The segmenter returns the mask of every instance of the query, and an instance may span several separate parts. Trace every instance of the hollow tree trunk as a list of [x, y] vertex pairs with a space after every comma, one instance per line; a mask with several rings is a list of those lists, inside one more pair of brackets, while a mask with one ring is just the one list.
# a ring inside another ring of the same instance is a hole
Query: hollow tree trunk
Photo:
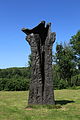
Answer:
[[30, 90], [29, 95], [28, 104], [55, 104], [54, 99], [53, 85], [52, 76], [52, 46], [55, 40], [55, 35], [54, 31], [52, 34], [50, 30], [51, 24], [47, 24], [45, 28], [45, 23], [43, 20], [38, 26], [30, 30], [28, 29], [22, 29], [23, 32], [27, 34], [26, 40], [27, 40], [31, 47], [32, 61], [32, 74], [30, 86]]

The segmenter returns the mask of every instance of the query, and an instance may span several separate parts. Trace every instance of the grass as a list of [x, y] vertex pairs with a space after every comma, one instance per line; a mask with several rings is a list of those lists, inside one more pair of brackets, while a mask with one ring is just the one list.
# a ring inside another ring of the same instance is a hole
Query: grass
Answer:
[[65, 89], [67, 90], [55, 90], [55, 98], [57, 106], [62, 106], [58, 109], [54, 108], [55, 109], [50, 109], [47, 107], [42, 107], [29, 109], [29, 108], [26, 109], [28, 98], [28, 92], [24, 91], [20, 92], [9, 92], [1, 91], [0, 94], [0, 120], [80, 120], [80, 90], [71, 90]]

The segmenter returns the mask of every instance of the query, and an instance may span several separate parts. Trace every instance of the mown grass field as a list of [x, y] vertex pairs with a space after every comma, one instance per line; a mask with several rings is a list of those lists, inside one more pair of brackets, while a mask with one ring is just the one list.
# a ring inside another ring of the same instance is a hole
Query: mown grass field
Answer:
[[61, 106], [62, 107], [58, 109], [54, 108], [56, 109], [50, 109], [41, 107], [36, 109], [35, 108], [31, 109], [25, 109], [26, 105], [27, 107], [28, 96], [28, 92], [24, 91], [20, 92], [9, 92], [1, 91], [0, 94], [0, 120], [80, 120], [80, 90], [55, 90], [55, 96], [56, 104], [60, 104]]

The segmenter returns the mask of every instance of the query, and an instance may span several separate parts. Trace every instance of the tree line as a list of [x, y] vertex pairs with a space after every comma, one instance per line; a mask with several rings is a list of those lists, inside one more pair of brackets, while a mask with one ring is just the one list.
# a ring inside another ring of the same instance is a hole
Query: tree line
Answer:
[[[64, 44], [57, 44], [56, 47], [56, 51], [54, 55], [52, 56], [53, 58], [53, 66], [52, 64], [53, 72], [52, 70], [53, 74], [53, 81], [54, 89], [61, 89], [73, 87], [80, 86], [80, 31], [79, 31], [73, 36], [72, 36], [69, 42], [69, 44], [64, 43], [66, 44], [62, 45]], [[16, 91], [27, 90], [29, 89], [29, 87], [31, 76], [31, 63], [32, 59], [30, 54], [29, 56], [28, 67], [18, 68], [14, 68], [0, 69], [0, 90]]]
[[29, 89], [29, 84], [31, 76], [30, 73], [31, 75], [29, 68], [28, 67], [25, 67], [21, 68], [14, 68], [0, 69], [0, 90], [14, 91], [18, 91], [27, 90]]

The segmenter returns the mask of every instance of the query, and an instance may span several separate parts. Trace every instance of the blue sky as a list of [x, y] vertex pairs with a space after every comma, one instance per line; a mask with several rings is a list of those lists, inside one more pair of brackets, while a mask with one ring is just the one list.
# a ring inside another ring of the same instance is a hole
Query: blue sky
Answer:
[[0, 68], [17, 67], [25, 67], [27, 63], [28, 59], [28, 55], [30, 54], [30, 47], [26, 41], [25, 39], [25, 35], [21, 30], [22, 27], [32, 28], [36, 26], [40, 21], [44, 20], [47, 22], [51, 22], [52, 24], [52, 31], [55, 31], [57, 36], [56, 37], [56, 41], [53, 47], [53, 53], [55, 50], [56, 43], [62, 43], [66, 42], [68, 43], [72, 35], [76, 34], [76, 33], [80, 28], [80, 0], [0, 0]]

